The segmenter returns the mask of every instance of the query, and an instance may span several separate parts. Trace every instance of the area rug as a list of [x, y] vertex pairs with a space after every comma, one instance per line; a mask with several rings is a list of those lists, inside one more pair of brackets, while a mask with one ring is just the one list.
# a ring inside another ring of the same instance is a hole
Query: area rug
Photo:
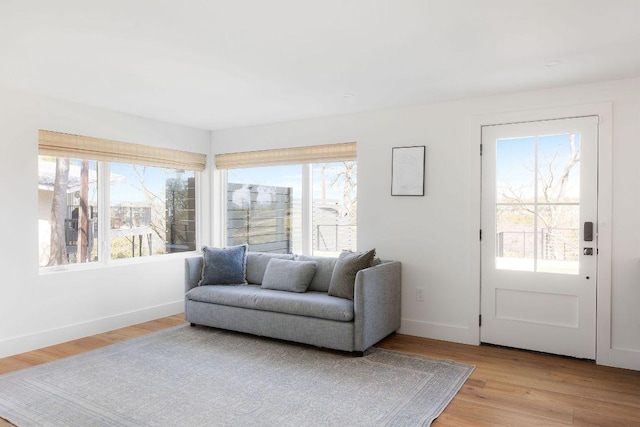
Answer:
[[367, 351], [363, 357], [209, 328], [184, 325], [67, 358], [0, 376], [0, 416], [21, 427], [40, 426], [389, 426], [428, 426], [446, 407], [472, 372], [473, 366], [374, 348]]

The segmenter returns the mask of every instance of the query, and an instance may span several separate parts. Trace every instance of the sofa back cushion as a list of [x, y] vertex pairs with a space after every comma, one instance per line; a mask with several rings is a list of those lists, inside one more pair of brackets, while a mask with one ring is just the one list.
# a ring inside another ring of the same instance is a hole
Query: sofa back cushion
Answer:
[[257, 284], [262, 284], [264, 278], [264, 274], [269, 261], [274, 258], [278, 259], [293, 260], [295, 255], [291, 254], [264, 253], [256, 252], [248, 252], [246, 262], [246, 279], [248, 283]]
[[337, 258], [331, 257], [310, 256], [298, 255], [296, 259], [300, 261], [312, 261], [316, 263], [316, 271], [310, 284], [308, 290], [311, 291], [327, 292], [330, 284], [334, 268]]

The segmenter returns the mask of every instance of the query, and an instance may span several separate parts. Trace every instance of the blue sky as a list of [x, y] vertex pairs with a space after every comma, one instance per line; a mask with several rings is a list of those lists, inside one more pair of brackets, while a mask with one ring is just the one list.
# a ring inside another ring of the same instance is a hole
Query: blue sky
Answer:
[[[130, 202], [147, 202], [140, 183], [140, 178], [134, 171], [133, 165], [121, 163], [110, 163], [111, 181], [110, 201], [112, 205]], [[138, 165], [134, 167], [141, 173], [144, 173], [145, 186], [164, 201], [166, 188], [166, 180], [177, 176], [175, 169], [168, 169], [156, 167], [144, 167]], [[182, 174], [183, 179], [193, 176], [193, 172], [187, 171]]]
[[[254, 168], [232, 169], [228, 170], [228, 176], [227, 180], [229, 183], [250, 184], [257, 184], [282, 187], [289, 187], [293, 188], [295, 198], [301, 197], [302, 173], [302, 165], [283, 165], [281, 166], [259, 167]], [[329, 185], [331, 181], [342, 168], [342, 162], [326, 163], [325, 176], [325, 183], [326, 197], [329, 199], [342, 199], [342, 186], [341, 181], [332, 188]], [[313, 172], [313, 178], [314, 198], [321, 198], [321, 164], [314, 165]]]
[[[228, 170], [228, 183], [258, 184], [293, 188], [295, 197], [301, 197], [302, 165], [284, 165], [275, 167], [264, 167], [237, 169]], [[126, 163], [110, 163], [111, 182], [110, 197], [112, 205], [143, 202], [148, 201], [141, 190], [140, 177], [134, 172], [134, 166]], [[176, 177], [175, 170], [155, 167], [144, 167], [137, 164], [136, 169], [144, 174], [145, 183], [148, 189], [164, 199], [167, 179]], [[342, 180], [331, 188], [330, 183], [343, 168], [343, 162], [325, 163], [325, 190], [327, 199], [342, 199]], [[321, 198], [322, 164], [318, 164], [313, 167], [313, 178], [314, 198]], [[80, 167], [81, 160], [71, 159], [71, 164]], [[97, 162], [91, 161], [90, 168], [94, 171], [96, 170]], [[186, 172], [182, 174], [182, 178], [193, 176], [193, 172]]]
[[[533, 197], [534, 172], [533, 168], [535, 160], [535, 137], [501, 139], [497, 140], [496, 160], [496, 170], [497, 184], [499, 188], [507, 182], [520, 191], [526, 196]], [[538, 136], [538, 157], [540, 172], [543, 176], [549, 176], [550, 171], [558, 179], [570, 157], [569, 140], [569, 134]], [[571, 171], [567, 196], [577, 197], [579, 190], [579, 182], [580, 162], [573, 167]], [[578, 133], [575, 137], [575, 144], [579, 151], [581, 137]]]

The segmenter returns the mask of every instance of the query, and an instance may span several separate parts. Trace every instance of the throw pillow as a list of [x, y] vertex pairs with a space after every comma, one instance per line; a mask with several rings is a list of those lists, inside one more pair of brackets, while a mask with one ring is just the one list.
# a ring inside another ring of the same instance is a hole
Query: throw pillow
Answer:
[[206, 285], [221, 285], [246, 284], [246, 253], [249, 245], [244, 245], [222, 248], [202, 247], [203, 257], [203, 262], [202, 277], [198, 284], [199, 286]]
[[316, 263], [311, 261], [298, 261], [273, 258], [268, 262], [262, 282], [261, 288], [303, 293], [301, 292], [306, 292], [316, 270]]
[[275, 258], [293, 260], [295, 255], [291, 254], [262, 253], [249, 251], [247, 254], [247, 260], [246, 279], [249, 284], [262, 284], [267, 265], [271, 259]]
[[375, 254], [375, 249], [364, 252], [359, 252], [343, 251], [339, 256], [336, 262], [329, 286], [328, 295], [354, 300], [354, 288], [356, 275], [360, 270], [371, 267]]

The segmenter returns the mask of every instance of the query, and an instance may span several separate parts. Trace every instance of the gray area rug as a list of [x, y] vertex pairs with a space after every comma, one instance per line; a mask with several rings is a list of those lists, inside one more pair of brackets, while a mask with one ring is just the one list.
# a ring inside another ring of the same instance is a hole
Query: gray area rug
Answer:
[[362, 357], [204, 327], [193, 328], [185, 325], [67, 358], [0, 376], [0, 415], [21, 427], [42, 426], [428, 426], [445, 408], [475, 368], [469, 365], [372, 348]]

